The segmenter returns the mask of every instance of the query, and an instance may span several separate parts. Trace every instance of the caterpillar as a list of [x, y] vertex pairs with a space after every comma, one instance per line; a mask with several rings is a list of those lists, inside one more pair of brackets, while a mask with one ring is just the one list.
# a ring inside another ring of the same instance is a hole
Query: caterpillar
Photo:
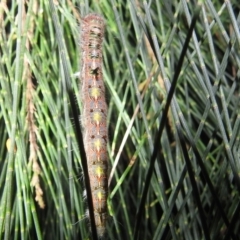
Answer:
[[102, 237], [106, 231], [107, 211], [108, 181], [108, 166], [107, 143], [108, 139], [107, 124], [107, 106], [105, 98], [105, 87], [104, 87], [102, 70], [103, 60], [102, 48], [105, 26], [103, 17], [97, 14], [93, 13], [85, 16], [81, 22], [81, 39], [80, 43], [81, 53], [81, 72], [80, 76], [81, 80], [82, 117], [83, 137], [84, 145], [87, 159], [88, 171], [93, 202], [93, 207], [96, 227], [98, 236]]

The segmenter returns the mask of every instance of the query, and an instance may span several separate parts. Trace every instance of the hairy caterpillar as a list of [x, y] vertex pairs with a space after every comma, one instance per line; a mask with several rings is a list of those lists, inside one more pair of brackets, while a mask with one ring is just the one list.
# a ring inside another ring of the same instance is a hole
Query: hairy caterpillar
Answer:
[[81, 26], [81, 76], [81, 96], [83, 108], [82, 121], [84, 141], [84, 145], [86, 153], [88, 166], [88, 170], [92, 195], [95, 221], [98, 235], [102, 237], [106, 231], [107, 211], [108, 179], [108, 167], [107, 144], [108, 137], [107, 126], [107, 106], [105, 98], [105, 89], [103, 81], [102, 66], [103, 65], [102, 46], [104, 34], [104, 20], [100, 15], [92, 13], [86, 16], [82, 19]]

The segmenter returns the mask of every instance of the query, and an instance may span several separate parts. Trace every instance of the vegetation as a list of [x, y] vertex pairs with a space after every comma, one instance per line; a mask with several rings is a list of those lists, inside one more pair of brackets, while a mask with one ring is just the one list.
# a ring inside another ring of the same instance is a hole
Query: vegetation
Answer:
[[104, 46], [104, 78], [107, 91], [109, 135], [109, 196], [108, 200], [109, 218], [105, 239], [155, 239], [240, 239], [240, 137], [240, 95], [239, 91], [240, 63], [240, 1], [218, 1], [214, 0], [196, 1], [123, 1], [41, 0], [15, 1], [0, 0], [0, 129], [1, 136], [0, 153], [0, 239], [91, 239], [90, 223], [86, 216], [87, 201], [84, 197], [84, 174], [85, 158], [80, 130], [81, 98], [79, 91], [80, 52], [79, 47], [81, 17], [91, 12], [102, 14], [107, 22]]

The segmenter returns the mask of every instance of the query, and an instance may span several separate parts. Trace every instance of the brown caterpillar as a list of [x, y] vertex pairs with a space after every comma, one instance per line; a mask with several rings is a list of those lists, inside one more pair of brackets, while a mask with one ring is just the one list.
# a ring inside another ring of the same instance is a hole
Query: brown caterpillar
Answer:
[[105, 98], [105, 89], [103, 81], [102, 67], [103, 63], [102, 48], [105, 26], [103, 17], [94, 13], [86, 16], [82, 19], [81, 26], [81, 76], [81, 96], [83, 108], [82, 121], [84, 141], [84, 145], [86, 153], [88, 166], [88, 170], [92, 195], [95, 220], [98, 236], [102, 237], [106, 231], [107, 211], [108, 181], [108, 166], [107, 143], [108, 139], [107, 124], [107, 106]]

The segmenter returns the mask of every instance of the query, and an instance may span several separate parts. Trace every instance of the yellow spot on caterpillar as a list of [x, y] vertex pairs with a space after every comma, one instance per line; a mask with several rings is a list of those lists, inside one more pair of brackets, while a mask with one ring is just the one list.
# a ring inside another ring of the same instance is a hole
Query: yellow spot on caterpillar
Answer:
[[101, 122], [102, 118], [101, 114], [99, 112], [95, 112], [97, 113], [94, 113], [93, 118], [94, 121], [98, 123]]
[[91, 97], [94, 97], [96, 99], [100, 97], [101, 96], [101, 92], [99, 88], [95, 87], [93, 87], [92, 89], [91, 87], [91, 92], [90, 93]]
[[[9, 153], [10, 151], [11, 145], [11, 141], [9, 137], [6, 142], [6, 146]], [[17, 149], [15, 144], [14, 149], [14, 153], [16, 153]]]
[[102, 175], [104, 171], [103, 168], [102, 169], [99, 165], [96, 170], [96, 175], [97, 173], [98, 177], [102, 177], [100, 176]]
[[100, 140], [101, 139], [96, 139], [98, 140], [94, 141], [94, 145], [98, 151], [99, 151], [102, 146], [102, 144]]
[[97, 195], [98, 200], [100, 200], [100, 202], [103, 198], [102, 192], [100, 190]]

